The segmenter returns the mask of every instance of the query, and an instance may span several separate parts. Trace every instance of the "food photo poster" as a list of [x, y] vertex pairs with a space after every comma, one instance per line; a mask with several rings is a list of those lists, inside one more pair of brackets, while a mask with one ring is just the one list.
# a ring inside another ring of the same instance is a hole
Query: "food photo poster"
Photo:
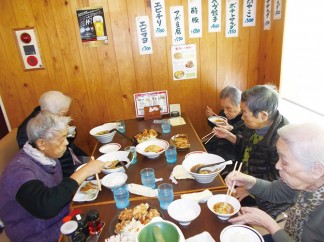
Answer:
[[81, 39], [83, 45], [90, 46], [94, 46], [103, 45], [108, 43], [108, 38], [106, 28], [103, 8], [101, 7], [97, 7], [93, 8], [93, 7], [86, 8], [78, 9], [76, 11], [78, 20]]
[[187, 45], [182, 45], [172, 46], [171, 49], [172, 60], [173, 72], [173, 80], [177, 80], [190, 79], [197, 78], [197, 70], [196, 49], [196, 45], [194, 44], [191, 44]]

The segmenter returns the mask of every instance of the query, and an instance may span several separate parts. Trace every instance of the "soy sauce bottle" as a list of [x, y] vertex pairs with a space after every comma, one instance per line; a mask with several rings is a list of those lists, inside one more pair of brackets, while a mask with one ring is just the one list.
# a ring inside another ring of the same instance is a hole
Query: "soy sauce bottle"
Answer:
[[89, 230], [90, 234], [93, 235], [99, 234], [102, 228], [102, 222], [99, 217], [99, 212], [95, 209], [91, 210], [87, 213], [87, 218]]

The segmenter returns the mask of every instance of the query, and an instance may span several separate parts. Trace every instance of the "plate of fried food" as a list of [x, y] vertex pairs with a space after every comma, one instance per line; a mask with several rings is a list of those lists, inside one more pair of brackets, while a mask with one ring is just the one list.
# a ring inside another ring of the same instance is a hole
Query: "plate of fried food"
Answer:
[[142, 227], [146, 224], [150, 222], [154, 217], [163, 217], [162, 213], [155, 208], [150, 207], [148, 203], [142, 203], [132, 208], [127, 208], [123, 209], [120, 213], [116, 214], [112, 220], [109, 227], [109, 233], [111, 237], [119, 237], [131, 239], [128, 241], [135, 241], [137, 234]]
[[173, 136], [172, 136], [170, 140], [170, 144], [171, 144], [177, 147], [178, 150], [184, 150], [190, 148], [190, 144], [188, 140], [188, 135], [186, 134], [178, 134]]
[[84, 181], [80, 186], [73, 198], [73, 201], [78, 202], [92, 201], [96, 199], [98, 195], [99, 191], [99, 188], [96, 180], [92, 180], [94, 181]]
[[161, 133], [156, 131], [157, 130], [151, 129], [144, 129], [144, 131], [137, 134], [133, 137], [133, 142], [138, 144], [145, 141], [149, 140], [156, 139], [161, 136]]

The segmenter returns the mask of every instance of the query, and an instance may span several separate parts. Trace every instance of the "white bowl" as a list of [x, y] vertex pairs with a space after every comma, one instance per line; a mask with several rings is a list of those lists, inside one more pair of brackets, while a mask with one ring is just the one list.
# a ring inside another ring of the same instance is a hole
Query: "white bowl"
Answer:
[[[86, 165], [87, 164], [83, 164], [79, 166], [78, 166], [76, 170], [77, 171], [82, 168], [82, 167]], [[94, 177], [94, 175], [87, 177], [86, 180], [92, 180]]]
[[226, 123], [227, 119], [226, 117], [220, 116], [210, 116], [208, 119], [209, 121], [216, 125], [224, 125]]
[[247, 242], [245, 241], [254, 242], [264, 242], [264, 240], [261, 234], [254, 229], [248, 226], [244, 225], [240, 225], [236, 224], [238, 225], [232, 225], [225, 227], [222, 231], [220, 235], [220, 241], [223, 242], [229, 242], [233, 241], [238, 242]]
[[109, 131], [118, 127], [117, 126], [115, 123], [108, 123], [92, 128], [89, 133], [93, 136], [101, 143], [108, 143], [112, 141], [116, 133], [116, 131], [111, 132], [111, 133], [99, 135], [97, 135], [98, 132], [105, 131]]
[[111, 144], [106, 144], [102, 146], [99, 148], [99, 152], [100, 152], [104, 154], [115, 151], [118, 151], [121, 147], [121, 145], [117, 143], [109, 143]]
[[201, 211], [201, 209], [200, 205], [196, 202], [192, 200], [188, 199], [177, 199], [170, 203], [168, 207], [168, 214], [174, 219], [178, 221], [180, 225], [186, 226], [190, 224], [192, 221], [198, 217]]
[[[232, 216], [234, 215], [240, 210], [241, 206], [239, 201], [235, 198], [231, 196], [228, 196], [228, 198], [226, 198], [226, 194], [216, 194], [218, 195], [214, 195], [208, 199], [207, 204], [207, 205], [211, 212], [217, 215], [219, 219], [223, 220], [227, 220]], [[225, 202], [226, 201], [231, 205], [232, 205], [234, 209], [233, 213], [227, 214], [218, 213], [213, 209], [214, 205], [221, 202]]]
[[[144, 156], [148, 157], [149, 158], [156, 158], [162, 153], [169, 147], [169, 143], [167, 141], [159, 139], [154, 139], [156, 140], [150, 140], [142, 142], [136, 146], [136, 151]], [[151, 145], [156, 145], [162, 148], [163, 149], [159, 152], [145, 152], [144, 150]]]
[[104, 186], [110, 189], [114, 189], [115, 188], [124, 185], [128, 177], [125, 172], [115, 172], [106, 175], [102, 178], [101, 183]]
[[[99, 157], [96, 159], [104, 162], [117, 160], [121, 161], [125, 161], [127, 162], [126, 167], [128, 168], [130, 164], [130, 160], [126, 157], [128, 156], [129, 152], [125, 151], [113, 151], [115, 152], [110, 152]], [[105, 174], [107, 174], [115, 172], [125, 171], [123, 167], [122, 166], [117, 168], [111, 169], [104, 169], [101, 171]]]
[[191, 172], [191, 170], [195, 165], [202, 164], [206, 164], [217, 163], [225, 160], [223, 158], [217, 155], [206, 153], [195, 153], [188, 156], [186, 157], [182, 164], [184, 168], [188, 173], [192, 175], [197, 182], [205, 184], [208, 183], [212, 182], [216, 177], [216, 176], [227, 166], [222, 164], [218, 166], [217, 165], [210, 167], [209, 167], [203, 168], [207, 170], [213, 171], [217, 168], [219, 169], [218, 170], [209, 174], [200, 174], [193, 172]]

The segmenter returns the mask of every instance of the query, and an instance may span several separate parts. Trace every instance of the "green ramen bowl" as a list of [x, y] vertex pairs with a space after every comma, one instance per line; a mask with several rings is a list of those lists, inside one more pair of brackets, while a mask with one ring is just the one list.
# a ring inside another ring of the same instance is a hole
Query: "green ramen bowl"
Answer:
[[176, 226], [173, 223], [163, 220], [162, 221], [152, 222], [144, 226], [140, 231], [137, 237], [137, 242], [167, 241], [168, 242], [179, 242], [181, 241], [181, 237]]

